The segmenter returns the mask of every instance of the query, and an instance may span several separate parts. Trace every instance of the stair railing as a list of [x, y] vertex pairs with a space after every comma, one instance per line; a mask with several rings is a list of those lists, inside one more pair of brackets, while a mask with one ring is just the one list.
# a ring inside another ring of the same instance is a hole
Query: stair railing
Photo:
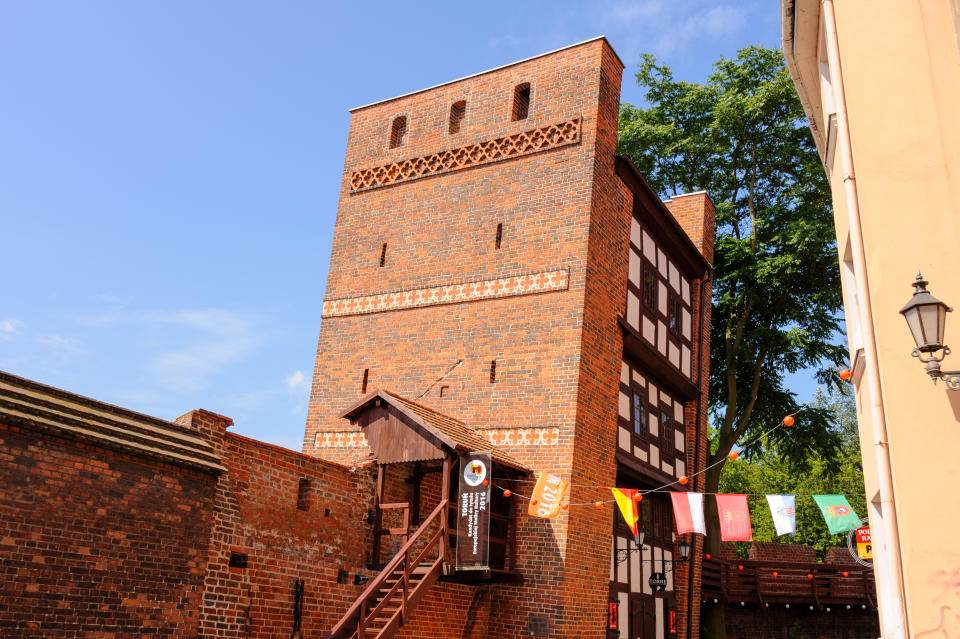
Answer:
[[[393, 616], [400, 615], [400, 620], [404, 620], [423, 594], [423, 587], [432, 584], [441, 570], [445, 554], [447, 534], [447, 515], [448, 502], [444, 499], [410, 537], [387, 565], [369, 584], [327, 636], [327, 639], [338, 639], [342, 637], [364, 637], [364, 632], [370, 624], [384, 609], [387, 603], [402, 589], [401, 606]], [[415, 569], [430, 555], [432, 551], [436, 551], [436, 558], [419, 582], [411, 589], [410, 579]], [[434, 522], [439, 522], [438, 529], [412, 561], [410, 556], [418, 542]], [[391, 575], [399, 578], [371, 610], [371, 603], [377, 599], [377, 595]], [[346, 633], [355, 626], [356, 630]]]

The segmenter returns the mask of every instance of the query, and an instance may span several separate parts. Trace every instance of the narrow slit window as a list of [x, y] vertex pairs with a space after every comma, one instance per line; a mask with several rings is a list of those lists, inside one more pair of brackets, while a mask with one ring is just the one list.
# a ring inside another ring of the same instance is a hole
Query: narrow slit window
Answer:
[[453, 104], [450, 109], [449, 120], [449, 133], [454, 134], [459, 132], [461, 127], [462, 122], [465, 116], [466, 102], [462, 100]]
[[391, 132], [389, 148], [398, 148], [402, 143], [407, 130], [407, 119], [405, 115], [394, 118], [391, 130]]
[[361, 391], [364, 395], [367, 391], [369, 376], [369, 369], [364, 369], [362, 380], [362, 389]]
[[530, 83], [522, 83], [515, 87], [512, 111], [512, 121], [526, 120], [529, 114], [530, 98]]
[[496, 383], [496, 360], [491, 360], [490, 366], [489, 379], [490, 383]]
[[382, 245], [380, 257], [379, 262], [379, 267], [384, 267], [386, 258], [387, 247], [387, 243], [383, 243]]
[[634, 433], [638, 435], [642, 435], [646, 432], [645, 421], [645, 409], [639, 393], [633, 392], [633, 417]]
[[498, 223], [496, 228], [495, 245], [495, 249], [500, 249], [502, 241], [502, 223]]
[[297, 510], [304, 511], [309, 511], [309, 506], [311, 490], [311, 480], [306, 478], [300, 478], [299, 480], [297, 498]]

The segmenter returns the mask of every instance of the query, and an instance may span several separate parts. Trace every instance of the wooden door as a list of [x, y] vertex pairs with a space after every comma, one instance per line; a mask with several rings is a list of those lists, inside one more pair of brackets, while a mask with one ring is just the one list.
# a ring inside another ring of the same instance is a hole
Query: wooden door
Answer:
[[658, 639], [657, 634], [655, 598], [643, 595], [631, 595], [629, 603], [630, 607], [630, 639]]

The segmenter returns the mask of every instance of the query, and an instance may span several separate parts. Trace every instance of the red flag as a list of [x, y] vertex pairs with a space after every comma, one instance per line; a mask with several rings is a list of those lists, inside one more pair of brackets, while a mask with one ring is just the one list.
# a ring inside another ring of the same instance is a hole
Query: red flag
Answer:
[[703, 508], [703, 493], [670, 492], [673, 505], [677, 531], [678, 534], [693, 532], [706, 535], [705, 522]]
[[722, 541], [752, 541], [752, 535], [751, 524], [746, 495], [718, 495], [716, 497]]

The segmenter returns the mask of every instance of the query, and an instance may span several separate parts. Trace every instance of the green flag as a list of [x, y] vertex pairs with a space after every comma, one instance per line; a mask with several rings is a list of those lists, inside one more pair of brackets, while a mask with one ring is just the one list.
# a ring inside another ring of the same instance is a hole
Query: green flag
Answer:
[[860, 527], [861, 523], [859, 517], [849, 504], [844, 495], [812, 495], [821, 511], [830, 533], [835, 534], [845, 532]]

